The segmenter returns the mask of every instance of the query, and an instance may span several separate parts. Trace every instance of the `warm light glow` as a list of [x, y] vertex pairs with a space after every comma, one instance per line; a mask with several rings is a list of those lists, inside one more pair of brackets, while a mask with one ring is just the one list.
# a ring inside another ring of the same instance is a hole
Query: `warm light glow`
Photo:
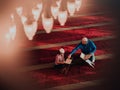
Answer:
[[28, 25], [29, 24], [24, 24], [23, 27], [24, 25], [24, 29], [25, 33], [29, 40], [32, 40], [34, 35], [35, 35], [35, 34], [37, 30], [38, 25], [36, 21], [34, 22], [33, 23]]
[[14, 40], [16, 35], [16, 25], [14, 25], [10, 27], [9, 31], [11, 39]]
[[75, 12], [75, 2], [67, 2], [67, 7], [68, 11], [70, 14], [70, 16], [73, 16]]
[[[39, 18], [42, 19], [42, 23], [44, 30], [45, 28], [46, 33], [50, 33], [53, 27], [54, 21], [54, 19], [58, 19], [59, 22], [61, 26], [64, 26], [67, 20], [68, 16], [68, 15], [73, 16], [75, 12], [75, 11], [79, 11], [82, 3], [82, 0], [49, 0], [50, 3], [48, 3], [48, 0], [41, 0], [38, 2], [39, 1], [35, 1], [35, 3], [31, 2], [28, 4], [27, 3], [28, 7], [27, 5], [26, 7], [24, 3], [23, 6], [19, 4], [21, 6], [16, 7], [15, 10], [17, 14], [16, 18], [14, 15], [14, 12], [11, 12], [10, 17], [11, 22], [7, 25], [10, 25], [9, 29], [9, 33], [7, 33], [5, 37], [6, 37], [8, 43], [10, 41], [9, 38], [11, 38], [11, 40], [14, 40], [16, 35], [16, 25], [15, 21], [16, 21], [19, 23], [19, 17], [17, 20], [15, 20], [19, 15], [21, 22], [23, 25], [25, 32], [25, 33], [29, 40], [32, 40], [37, 30], [38, 25], [37, 21], [38, 23]], [[32, 24], [27, 24], [27, 20], [30, 23]], [[24, 8], [26, 12], [23, 12], [23, 10]], [[36, 3], [36, 5], [34, 8], [34, 4]], [[32, 22], [33, 21], [35, 22]]]
[[62, 0], [57, 0], [56, 3], [58, 7], [59, 8], [60, 8]]
[[11, 39], [10, 33], [9, 32], [5, 34], [5, 40], [7, 45], [10, 43]]
[[44, 17], [44, 14], [42, 14], [42, 20], [43, 28], [45, 29], [46, 33], [50, 33], [53, 27], [53, 18], [51, 17], [52, 18], [48, 18]]
[[82, 3], [82, 0], [75, 0], [75, 2], [76, 10], [79, 11]]
[[21, 18], [22, 25], [23, 23], [24, 25], [27, 20], [27, 17], [22, 15]]
[[41, 11], [42, 11], [43, 5], [44, 4], [41, 3], [37, 4], [37, 6], [40, 10]]
[[56, 18], [57, 20], [58, 12], [59, 12], [59, 8], [57, 6], [55, 7], [56, 6], [51, 6], [51, 12], [55, 20]]
[[14, 14], [11, 14], [10, 16], [13, 21], [14, 19]]
[[38, 4], [37, 3], [37, 8], [33, 8], [32, 11], [33, 16], [36, 21], [38, 21], [39, 18], [42, 10], [42, 3]]
[[19, 16], [21, 16], [23, 12], [23, 7], [18, 7], [17, 6], [16, 11]]
[[40, 14], [39, 9], [32, 9], [32, 13], [35, 20], [38, 21]]
[[59, 11], [58, 18], [58, 20], [61, 26], [64, 26], [67, 20], [68, 15], [67, 11]]

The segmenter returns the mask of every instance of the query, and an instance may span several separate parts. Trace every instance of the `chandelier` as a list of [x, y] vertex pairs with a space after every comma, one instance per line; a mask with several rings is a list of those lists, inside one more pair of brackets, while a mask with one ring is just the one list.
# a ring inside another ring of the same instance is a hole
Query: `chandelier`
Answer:
[[[63, 26], [64, 26], [67, 20], [68, 16], [73, 16], [76, 11], [79, 11], [81, 6], [82, 0], [42, 0], [36, 4], [35, 7], [34, 7], [30, 10], [33, 18], [33, 21], [29, 22], [31, 23], [28, 23], [29, 19], [28, 17], [24, 15], [23, 10], [27, 7], [19, 6], [15, 8], [15, 9], [18, 16], [19, 16], [24, 29], [24, 31], [26, 35], [29, 40], [32, 40], [37, 30], [38, 25], [38, 21], [40, 21], [41, 19], [42, 25], [43, 27], [46, 32], [46, 33], [50, 33], [52, 29], [54, 24], [54, 20], [58, 20], [58, 21], [62, 27]], [[9, 43], [10, 38], [12, 40], [16, 39], [15, 38], [16, 32], [16, 25], [14, 21], [14, 14], [11, 14], [10, 16], [11, 20], [11, 24], [12, 22], [10, 29], [9, 27], [9, 31], [6, 35], [6, 38]]]

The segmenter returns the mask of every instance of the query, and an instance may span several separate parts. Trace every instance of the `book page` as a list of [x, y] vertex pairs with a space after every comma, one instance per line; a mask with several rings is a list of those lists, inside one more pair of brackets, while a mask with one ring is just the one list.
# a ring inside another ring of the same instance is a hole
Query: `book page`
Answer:
[[80, 57], [83, 59], [84, 59], [85, 55], [86, 54], [81, 53]]
[[67, 64], [71, 64], [72, 60], [73, 59], [66, 59], [65, 63]]

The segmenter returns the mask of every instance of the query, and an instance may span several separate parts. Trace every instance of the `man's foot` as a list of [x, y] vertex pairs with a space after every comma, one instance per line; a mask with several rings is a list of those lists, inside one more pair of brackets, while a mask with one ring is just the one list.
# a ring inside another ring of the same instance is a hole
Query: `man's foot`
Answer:
[[93, 68], [94, 68], [94, 63], [89, 60], [86, 60], [87, 63]]
[[89, 65], [93, 68], [94, 68], [94, 66], [91, 62]]
[[90, 62], [93, 63], [91, 64], [95, 66], [95, 63], [94, 62]]

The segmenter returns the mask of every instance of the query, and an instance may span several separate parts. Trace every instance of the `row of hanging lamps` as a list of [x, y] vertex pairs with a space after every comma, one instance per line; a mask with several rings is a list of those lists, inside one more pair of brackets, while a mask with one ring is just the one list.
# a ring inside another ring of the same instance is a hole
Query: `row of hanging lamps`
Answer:
[[[61, 26], [64, 26], [67, 20], [68, 16], [68, 15], [73, 16], [75, 12], [75, 11], [79, 11], [79, 10], [81, 6], [82, 0], [41, 0], [41, 2], [40, 2], [34, 7], [33, 7], [31, 11], [32, 17], [34, 19], [32, 23], [31, 21], [31, 24], [28, 24], [25, 22], [29, 21], [28, 16], [23, 15], [23, 8], [24, 7], [20, 6], [16, 8], [16, 13], [17, 11], [18, 16], [20, 16], [21, 22], [23, 25], [25, 32], [25, 33], [29, 40], [32, 40], [37, 30], [38, 25], [38, 21], [41, 15], [41, 18], [43, 27], [46, 32], [46, 33], [50, 33], [53, 27], [54, 21], [54, 19], [57, 19]], [[12, 37], [13, 40], [15, 37], [16, 30], [16, 26], [14, 23], [10, 28], [9, 30]], [[13, 16], [12, 17], [13, 19]]]
[[33, 20], [34, 18], [33, 22], [29, 23], [31, 24], [26, 23], [30, 21], [29, 20], [27, 16], [23, 15], [22, 11], [23, 13], [23, 8], [22, 7], [18, 7], [16, 10], [17, 14], [20, 16], [21, 22], [22, 23], [25, 34], [29, 40], [32, 40], [37, 30], [38, 24], [37, 22], [39, 18], [40, 14], [42, 10], [42, 4], [37, 4], [37, 7], [32, 9], [31, 13], [33, 14]]

